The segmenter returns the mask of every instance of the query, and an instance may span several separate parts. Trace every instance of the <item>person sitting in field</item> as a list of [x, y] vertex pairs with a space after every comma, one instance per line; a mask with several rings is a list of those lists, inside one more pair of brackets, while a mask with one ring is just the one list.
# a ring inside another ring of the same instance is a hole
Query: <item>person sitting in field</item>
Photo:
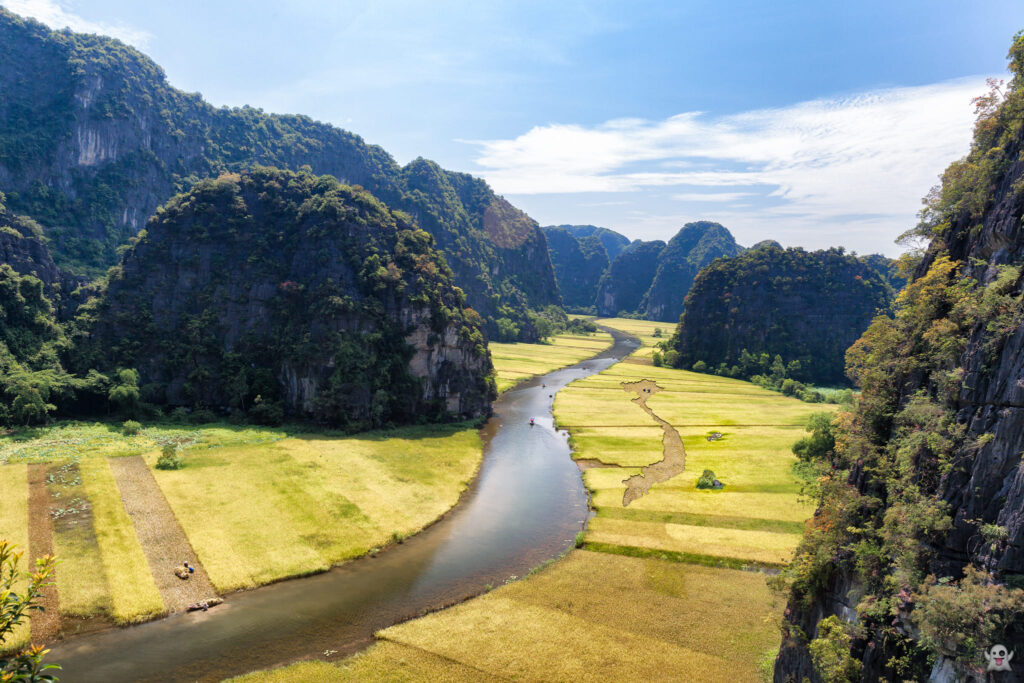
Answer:
[[194, 567], [189, 565], [189, 564], [186, 560], [183, 564], [185, 569], [187, 570], [189, 574], [195, 573], [194, 572]]

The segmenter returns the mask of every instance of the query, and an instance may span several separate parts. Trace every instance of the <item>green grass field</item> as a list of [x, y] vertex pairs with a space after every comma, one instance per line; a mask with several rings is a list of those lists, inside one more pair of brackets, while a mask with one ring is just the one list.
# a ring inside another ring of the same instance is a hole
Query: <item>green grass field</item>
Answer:
[[771, 617], [781, 610], [767, 587], [762, 574], [582, 551], [575, 551], [558, 563], [522, 581], [513, 582], [471, 601], [379, 632], [377, 645], [338, 664], [308, 663], [234, 679], [238, 683], [295, 683], [308, 680], [339, 681], [473, 681], [484, 680], [573, 681], [667, 681], [671, 680], [732, 681], [757, 680], [759, 660], [778, 643], [777, 625]]
[[549, 343], [539, 344], [511, 343], [490, 343], [489, 346], [496, 373], [496, 381], [499, 392], [507, 390], [523, 379], [542, 374], [590, 358], [611, 345], [612, 336], [602, 331], [589, 335], [559, 335], [550, 339]]

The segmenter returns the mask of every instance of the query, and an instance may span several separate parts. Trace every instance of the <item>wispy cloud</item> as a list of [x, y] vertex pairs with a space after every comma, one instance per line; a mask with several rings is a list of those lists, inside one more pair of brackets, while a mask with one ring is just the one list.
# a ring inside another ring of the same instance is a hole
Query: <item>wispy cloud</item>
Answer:
[[[646, 196], [665, 188], [680, 188], [671, 197], [679, 202], [721, 205], [718, 219], [752, 233], [754, 222], [799, 236], [808, 232], [841, 231], [884, 233], [886, 246], [894, 236], [912, 225], [922, 197], [948, 163], [967, 152], [972, 128], [971, 98], [984, 90], [983, 76], [923, 86], [878, 90], [844, 98], [822, 99], [721, 117], [690, 111], [659, 121], [620, 119], [593, 126], [554, 124], [536, 127], [513, 139], [471, 141], [479, 147], [478, 170], [501, 193], [525, 196], [558, 193], [635, 193]], [[689, 217], [672, 216], [663, 233]]]
[[756, 193], [746, 192], [721, 192], [719, 193], [680, 193], [672, 195], [672, 198], [680, 201], [701, 202], [712, 202], [716, 203], [729, 202], [734, 202], [756, 196]]
[[91, 21], [75, 13], [70, 3], [57, 0], [4, 0], [2, 6], [19, 15], [33, 18], [55, 29], [68, 28], [79, 33], [91, 33], [111, 36], [141, 49], [145, 49], [152, 36], [149, 32], [120, 22], [112, 23]]

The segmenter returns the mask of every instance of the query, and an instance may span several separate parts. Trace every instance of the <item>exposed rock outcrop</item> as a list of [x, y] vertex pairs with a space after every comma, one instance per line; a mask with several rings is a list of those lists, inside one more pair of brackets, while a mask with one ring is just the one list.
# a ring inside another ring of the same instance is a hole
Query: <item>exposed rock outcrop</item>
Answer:
[[400, 167], [388, 153], [349, 132], [301, 116], [273, 115], [254, 108], [214, 108], [199, 96], [171, 88], [162, 69], [144, 55], [112, 38], [52, 30], [0, 8], [0, 190], [6, 191], [11, 209], [41, 222], [51, 240], [54, 258], [63, 269], [95, 277], [117, 262], [116, 248], [137, 232], [160, 204], [200, 179], [258, 164], [298, 170], [308, 165], [313, 171], [364, 187], [391, 207], [410, 213], [420, 227], [432, 235], [472, 305], [487, 319], [491, 334], [496, 334], [497, 309], [516, 320], [523, 341], [536, 338], [526, 310], [560, 303], [543, 233], [531, 219], [513, 208], [478, 178], [447, 171], [422, 158]]
[[706, 221], [699, 221], [684, 225], [659, 254], [657, 271], [640, 307], [645, 313], [645, 317], [650, 320], [677, 322], [683, 311], [684, 300], [700, 270], [719, 257], [732, 257], [738, 255], [742, 250], [727, 229], [717, 223]]
[[1010, 54], [1014, 80], [1006, 94], [994, 92], [981, 102], [971, 153], [948, 168], [941, 190], [931, 195], [918, 233], [932, 239], [891, 321], [878, 320], [851, 351], [852, 368], [865, 388], [855, 411], [844, 419], [832, 473], [839, 479], [825, 494], [795, 563], [794, 588], [784, 625], [786, 636], [774, 670], [777, 683], [823, 678], [814, 665], [809, 641], [819, 636], [823, 619], [833, 617], [856, 626], [849, 653], [860, 668], [862, 680], [927, 679], [935, 681], [1019, 680], [1019, 663], [1013, 662], [1014, 673], [987, 673], [983, 653], [996, 644], [1024, 653], [1024, 529], [1024, 171], [1024, 37], [1019, 33]]
[[144, 398], [155, 403], [262, 413], [279, 404], [290, 414], [340, 426], [363, 426], [423, 419], [466, 418], [487, 413], [493, 390], [488, 378], [491, 368], [478, 315], [466, 307], [463, 293], [452, 284], [451, 273], [432, 245], [432, 238], [364, 191], [341, 185], [329, 177], [259, 168], [198, 183], [193, 190], [162, 206], [110, 276], [109, 287], [87, 315], [93, 316], [91, 353], [79, 354], [102, 367], [138, 367]]

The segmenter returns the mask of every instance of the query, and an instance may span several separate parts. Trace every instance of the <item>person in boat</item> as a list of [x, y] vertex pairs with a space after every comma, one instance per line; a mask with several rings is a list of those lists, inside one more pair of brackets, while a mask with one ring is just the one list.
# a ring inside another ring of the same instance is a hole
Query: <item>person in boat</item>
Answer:
[[536, 423], [535, 422], [534, 418], [530, 418], [529, 424], [532, 426]]

